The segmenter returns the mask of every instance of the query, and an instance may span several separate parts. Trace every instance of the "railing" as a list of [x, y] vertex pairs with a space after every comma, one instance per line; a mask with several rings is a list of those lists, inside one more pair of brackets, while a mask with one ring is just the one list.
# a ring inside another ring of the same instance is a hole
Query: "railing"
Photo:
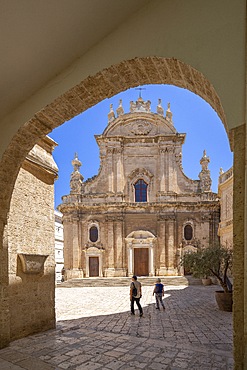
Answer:
[[230, 168], [230, 169], [219, 176], [219, 184], [222, 184], [223, 183], [231, 177], [233, 176], [233, 167]]

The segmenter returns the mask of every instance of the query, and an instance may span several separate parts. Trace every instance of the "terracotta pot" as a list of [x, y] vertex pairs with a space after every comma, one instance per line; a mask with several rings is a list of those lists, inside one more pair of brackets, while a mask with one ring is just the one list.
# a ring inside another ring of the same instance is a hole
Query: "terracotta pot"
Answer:
[[215, 294], [216, 301], [220, 310], [231, 312], [232, 312], [232, 302], [233, 304], [232, 296], [232, 292], [229, 292], [227, 293], [223, 291], [216, 291]]
[[202, 284], [205, 286], [211, 285], [212, 283], [212, 282], [211, 278], [202, 278]]

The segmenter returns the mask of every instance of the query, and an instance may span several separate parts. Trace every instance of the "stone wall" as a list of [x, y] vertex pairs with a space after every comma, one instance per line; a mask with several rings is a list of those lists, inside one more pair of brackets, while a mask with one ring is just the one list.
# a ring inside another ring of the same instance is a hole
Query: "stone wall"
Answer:
[[221, 209], [221, 213], [219, 229], [218, 235], [220, 236], [220, 240], [221, 244], [227, 247], [233, 247], [233, 166], [228, 171], [224, 172], [222, 169], [219, 179], [218, 192], [220, 199]]
[[[52, 158], [51, 153], [47, 153], [46, 149], [36, 146], [34, 156], [34, 151], [29, 159], [26, 159], [21, 168], [16, 181], [12, 197], [6, 233], [6, 238], [8, 246], [9, 268], [9, 295], [10, 317], [10, 340], [25, 336], [35, 332], [46, 330], [55, 326], [55, 307], [54, 303], [55, 297], [55, 262], [54, 255], [55, 251], [54, 246], [54, 178], [56, 174], [56, 167]], [[41, 163], [46, 164], [50, 162], [53, 168], [52, 172], [43, 168]], [[53, 145], [53, 141], [49, 142], [46, 137], [46, 144]], [[42, 153], [42, 159], [36, 153]], [[36, 158], [36, 163], [33, 162], [35, 156]]]

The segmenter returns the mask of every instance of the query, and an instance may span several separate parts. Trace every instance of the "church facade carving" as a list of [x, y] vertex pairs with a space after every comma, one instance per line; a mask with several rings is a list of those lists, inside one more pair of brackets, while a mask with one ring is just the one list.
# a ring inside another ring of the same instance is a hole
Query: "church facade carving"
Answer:
[[180, 257], [185, 251], [207, 246], [216, 241], [219, 222], [219, 201], [217, 195], [211, 191], [211, 179], [208, 167], [209, 159], [205, 150], [200, 161], [202, 168], [198, 180], [189, 179], [182, 171], [182, 148], [186, 134], [177, 132], [173, 123], [170, 102], [165, 113], [159, 98], [156, 113], [151, 113], [151, 103], [140, 98], [135, 102], [130, 102], [130, 113], [124, 113], [121, 99], [115, 115], [112, 104], [108, 116], [108, 124], [102, 135], [95, 136], [100, 152], [101, 165], [98, 175], [85, 181], [80, 173], [81, 164], [76, 153], [72, 163], [74, 170], [71, 175], [70, 194], [63, 196], [63, 202], [58, 209], [63, 213], [64, 235], [64, 255], [66, 275], [67, 279], [94, 276], [103, 276], [107, 277], [136, 275], [149, 276], [178, 275], [182, 273], [179, 265]]

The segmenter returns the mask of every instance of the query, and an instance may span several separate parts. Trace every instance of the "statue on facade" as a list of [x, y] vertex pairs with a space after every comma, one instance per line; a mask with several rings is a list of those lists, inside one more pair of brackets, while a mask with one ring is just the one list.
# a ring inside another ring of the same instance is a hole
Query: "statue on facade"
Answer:
[[157, 112], [159, 114], [163, 116], [164, 114], [164, 110], [161, 104], [162, 103], [161, 99], [158, 99]]
[[209, 192], [211, 191], [211, 187], [212, 181], [210, 175], [210, 171], [208, 168], [208, 163], [210, 162], [210, 158], [206, 155], [206, 150], [203, 151], [203, 156], [200, 161], [202, 168], [201, 172], [199, 174], [200, 183], [200, 187], [202, 192]]
[[165, 117], [168, 122], [172, 124], [173, 124], [172, 115], [173, 115], [170, 108], [170, 103], [168, 103], [168, 106], [166, 112], [166, 117]]
[[78, 154], [76, 153], [75, 152], [75, 156], [71, 163], [73, 164], [74, 170], [71, 174], [70, 185], [71, 190], [70, 193], [73, 194], [80, 194], [82, 191], [82, 184], [84, 179], [80, 172], [79, 171], [82, 164], [79, 160], [78, 158]]
[[115, 118], [115, 114], [113, 110], [113, 104], [110, 104], [110, 112], [108, 114], [108, 123], [111, 123]]
[[119, 105], [116, 111], [117, 113], [117, 115], [118, 117], [124, 114], [124, 110], [122, 106], [122, 99], [119, 100]]

